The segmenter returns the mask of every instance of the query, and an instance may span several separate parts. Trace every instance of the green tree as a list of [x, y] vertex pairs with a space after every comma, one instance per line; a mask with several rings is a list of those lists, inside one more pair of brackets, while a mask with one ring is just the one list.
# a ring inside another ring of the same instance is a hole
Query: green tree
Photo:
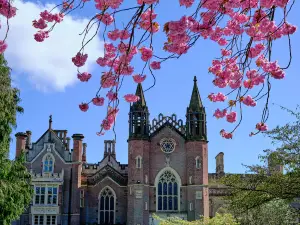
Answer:
[[230, 214], [219, 214], [217, 213], [215, 217], [211, 218], [201, 218], [200, 220], [192, 221], [186, 221], [179, 218], [174, 217], [174, 218], [163, 219], [156, 216], [154, 217], [160, 221], [160, 225], [239, 225], [239, 224], [234, 217]]
[[[231, 195], [226, 198], [229, 203], [229, 208], [234, 215], [239, 216], [242, 224], [275, 224], [289, 224], [295, 221], [298, 213], [289, 205], [300, 197], [300, 113], [297, 108], [295, 112], [282, 107], [282, 108], [295, 117], [295, 121], [286, 124], [282, 126], [278, 126], [265, 134], [270, 138], [275, 147], [275, 150], [268, 149], [264, 150], [264, 154], [259, 156], [264, 165], [245, 166], [249, 172], [246, 176], [236, 175], [227, 175], [220, 181], [228, 187]], [[278, 169], [279, 164], [284, 167], [284, 173]]]
[[16, 113], [24, 111], [18, 104], [20, 101], [18, 89], [11, 87], [10, 67], [8, 67], [3, 55], [1, 53], [0, 58], [0, 224], [11, 224], [12, 221], [18, 219], [19, 217], [30, 203], [32, 196], [32, 190], [30, 182], [30, 175], [24, 165], [25, 159], [24, 153], [14, 160], [13, 161], [9, 159], [9, 155], [10, 135], [13, 129], [16, 125]]

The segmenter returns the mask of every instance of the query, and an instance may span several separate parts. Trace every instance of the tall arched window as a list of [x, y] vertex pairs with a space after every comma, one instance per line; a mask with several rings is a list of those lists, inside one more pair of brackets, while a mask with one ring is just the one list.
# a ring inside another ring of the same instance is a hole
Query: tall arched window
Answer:
[[201, 166], [200, 158], [198, 155], [195, 159], [196, 161], [196, 165], [195, 165], [198, 170]]
[[136, 168], [142, 168], [142, 157], [141, 156], [137, 156], [136, 159]]
[[114, 224], [115, 218], [115, 206], [116, 196], [114, 191], [109, 187], [105, 187], [100, 193], [99, 200], [99, 224], [103, 225], [107, 225]]
[[54, 158], [51, 154], [47, 154], [47, 156], [46, 154], [43, 160], [43, 172], [50, 173], [54, 172], [53, 171], [54, 165]]
[[178, 211], [179, 209], [179, 199], [180, 193], [179, 195], [180, 187], [180, 182], [178, 179], [171, 170], [166, 170], [161, 174], [159, 174], [159, 178], [157, 182], [157, 210], [160, 211]]

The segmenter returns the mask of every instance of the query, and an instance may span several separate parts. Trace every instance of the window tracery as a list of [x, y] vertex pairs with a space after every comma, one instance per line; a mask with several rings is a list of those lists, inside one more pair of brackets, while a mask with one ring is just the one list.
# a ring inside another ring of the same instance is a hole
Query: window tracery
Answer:
[[165, 153], [172, 153], [175, 149], [176, 143], [174, 139], [170, 138], [163, 138], [160, 142], [160, 146], [162, 151]]
[[179, 193], [178, 195], [179, 189], [179, 187], [178, 182], [175, 176], [171, 171], [167, 170], [163, 172], [163, 173], [159, 178], [157, 186], [157, 199], [158, 205], [157, 210], [160, 211], [178, 211]]
[[104, 225], [105, 224], [114, 224], [115, 216], [115, 202], [116, 198], [115, 194], [111, 188], [107, 187], [101, 192], [99, 200], [99, 223]]

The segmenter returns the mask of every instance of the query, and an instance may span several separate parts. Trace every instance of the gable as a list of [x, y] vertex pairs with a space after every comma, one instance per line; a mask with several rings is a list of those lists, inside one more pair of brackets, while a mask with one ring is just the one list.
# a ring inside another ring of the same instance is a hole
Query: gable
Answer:
[[62, 141], [59, 138], [52, 130], [48, 130], [34, 143], [32, 143], [32, 148], [28, 151], [27, 156], [27, 160], [28, 162], [32, 162], [41, 152], [45, 150], [45, 143], [52, 144], [54, 144], [55, 147], [53, 147], [58, 155], [61, 157], [63, 161], [69, 161], [70, 155], [69, 151], [66, 151], [66, 148]]
[[183, 121], [181, 119], [177, 120], [177, 118], [175, 114], [174, 114], [170, 116], [163, 116], [163, 114], [159, 114], [158, 119], [154, 119], [152, 120], [152, 124], [150, 128], [150, 138], [154, 136], [158, 133], [164, 128], [167, 127], [172, 130], [179, 134], [179, 135], [185, 139], [186, 139], [186, 132], [185, 125], [183, 125]]

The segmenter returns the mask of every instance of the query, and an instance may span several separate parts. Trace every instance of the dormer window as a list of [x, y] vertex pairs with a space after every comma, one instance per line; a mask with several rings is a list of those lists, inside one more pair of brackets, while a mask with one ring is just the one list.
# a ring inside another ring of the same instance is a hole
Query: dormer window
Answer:
[[54, 165], [54, 158], [52, 154], [48, 154], [44, 156], [43, 165], [43, 172], [46, 173], [53, 173]]
[[141, 156], [137, 156], [136, 159], [136, 168], [142, 168], [142, 157]]

